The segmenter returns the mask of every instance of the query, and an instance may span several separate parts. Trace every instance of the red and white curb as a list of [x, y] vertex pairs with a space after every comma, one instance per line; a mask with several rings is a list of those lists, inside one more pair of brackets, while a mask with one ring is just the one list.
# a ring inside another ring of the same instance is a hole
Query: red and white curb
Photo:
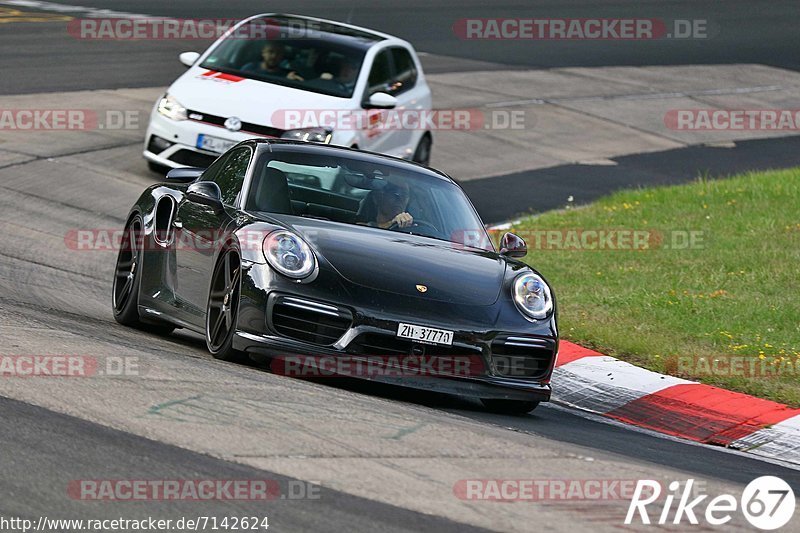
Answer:
[[553, 401], [661, 433], [703, 443], [724, 446], [757, 455], [800, 465], [800, 409], [794, 409], [782, 404], [719, 388], [653, 372], [565, 341], [561, 341], [557, 365], [553, 378]]

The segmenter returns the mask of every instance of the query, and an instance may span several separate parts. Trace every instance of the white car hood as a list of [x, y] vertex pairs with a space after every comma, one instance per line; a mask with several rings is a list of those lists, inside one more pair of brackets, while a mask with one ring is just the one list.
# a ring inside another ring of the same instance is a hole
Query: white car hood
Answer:
[[191, 68], [173, 83], [169, 91], [183, 106], [192, 111], [224, 117], [236, 117], [245, 122], [282, 128], [284, 124], [275, 124], [272, 116], [281, 117], [283, 112], [290, 110], [342, 110], [353, 109], [353, 99], [340, 98], [250, 79], [226, 75], [195, 66]]

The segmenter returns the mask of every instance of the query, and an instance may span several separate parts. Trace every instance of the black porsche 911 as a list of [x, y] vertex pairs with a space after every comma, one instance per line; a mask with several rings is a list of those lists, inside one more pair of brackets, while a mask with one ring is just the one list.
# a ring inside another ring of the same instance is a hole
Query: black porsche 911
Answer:
[[504, 412], [528, 412], [550, 397], [550, 380], [558, 350], [555, 300], [547, 281], [519, 259], [527, 253], [525, 241], [509, 232], [503, 236], [498, 252], [462, 188], [445, 174], [407, 161], [352, 149], [288, 141], [253, 139], [234, 146], [206, 169], [184, 168], [171, 170], [164, 183], [149, 187], [130, 210], [120, 248], [113, 289], [113, 313], [120, 324], [168, 332], [181, 327], [204, 334], [209, 352], [218, 359], [229, 360], [244, 353], [256, 359], [286, 362], [293, 369], [308, 368], [309, 361], [338, 375], [348, 375], [356, 363], [370, 365], [352, 375], [477, 398], [489, 409]]

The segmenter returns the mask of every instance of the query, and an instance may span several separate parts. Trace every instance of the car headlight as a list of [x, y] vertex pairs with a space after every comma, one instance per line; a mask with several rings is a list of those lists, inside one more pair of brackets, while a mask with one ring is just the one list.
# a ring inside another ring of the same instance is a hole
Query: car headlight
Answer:
[[532, 272], [528, 272], [521, 275], [516, 278], [513, 285], [512, 294], [515, 304], [522, 313], [528, 317], [535, 319], [544, 319], [553, 311], [553, 302], [551, 292], [549, 287], [541, 277]]
[[268, 235], [265, 239], [263, 245], [263, 251], [266, 259], [271, 266], [280, 273], [292, 278], [299, 279], [307, 277], [314, 271], [316, 264], [316, 259], [310, 248], [301, 238], [289, 231], [279, 230]]
[[166, 93], [159, 102], [157, 108], [159, 113], [173, 120], [179, 121], [188, 119], [187, 109], [183, 106], [172, 96]]
[[312, 128], [307, 128], [288, 130], [281, 135], [281, 139], [287, 139], [328, 144], [331, 140], [333, 131], [329, 128], [316, 127]]

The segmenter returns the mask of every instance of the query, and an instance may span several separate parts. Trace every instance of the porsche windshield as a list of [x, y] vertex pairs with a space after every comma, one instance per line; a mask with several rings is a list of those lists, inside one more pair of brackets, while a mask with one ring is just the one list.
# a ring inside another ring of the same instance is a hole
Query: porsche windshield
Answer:
[[[358, 37], [332, 35], [328, 38], [326, 33], [317, 33], [315, 37], [307, 36], [296, 38], [282, 36], [280, 30], [268, 31], [258, 31], [264, 21], [257, 19], [247, 23], [220, 43], [202, 63], [201, 67], [266, 82], [339, 97], [348, 98], [352, 96], [367, 48]], [[272, 37], [263, 39], [251, 37], [261, 34]]]
[[482, 223], [463, 191], [450, 181], [402, 162], [377, 162], [371, 158], [320, 155], [299, 151], [262, 153], [256, 164], [245, 207], [247, 210], [316, 218], [342, 223], [363, 225], [393, 231], [405, 232], [490, 251], [494, 250]]

